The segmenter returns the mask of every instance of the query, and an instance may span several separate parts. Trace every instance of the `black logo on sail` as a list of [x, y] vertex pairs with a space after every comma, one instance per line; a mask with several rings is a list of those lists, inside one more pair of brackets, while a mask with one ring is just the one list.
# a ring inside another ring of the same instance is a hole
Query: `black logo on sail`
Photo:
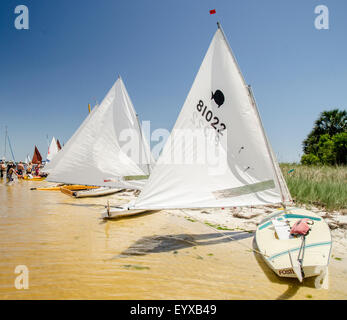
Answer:
[[212, 91], [212, 95], [211, 100], [214, 100], [215, 102], [218, 106], [218, 108], [223, 105], [223, 104], [225, 100], [224, 94], [220, 90], [216, 90], [214, 94]]

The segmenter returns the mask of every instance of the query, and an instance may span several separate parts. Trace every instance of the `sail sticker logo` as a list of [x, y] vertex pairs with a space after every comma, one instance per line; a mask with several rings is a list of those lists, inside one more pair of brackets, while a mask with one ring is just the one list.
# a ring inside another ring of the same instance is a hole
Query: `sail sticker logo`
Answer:
[[225, 102], [225, 98], [223, 92], [220, 90], [216, 90], [214, 94], [212, 91], [212, 95], [211, 100], [214, 100], [215, 102], [218, 106], [219, 109], [224, 103]]

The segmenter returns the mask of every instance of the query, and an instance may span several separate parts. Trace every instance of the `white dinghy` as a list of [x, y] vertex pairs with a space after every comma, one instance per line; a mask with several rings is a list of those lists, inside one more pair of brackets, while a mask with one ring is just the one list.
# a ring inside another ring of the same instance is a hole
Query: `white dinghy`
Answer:
[[[328, 267], [332, 244], [331, 234], [329, 227], [322, 218], [312, 212], [303, 209], [295, 208], [277, 212], [263, 220], [259, 225], [256, 232], [256, 239], [257, 245], [265, 261], [268, 265], [277, 275], [283, 277], [298, 278], [301, 283], [304, 278], [318, 276], [315, 281], [316, 288], [328, 288]], [[296, 222], [302, 219], [309, 219], [310, 229], [308, 233], [304, 236], [295, 236], [290, 234], [290, 231]]]
[[[122, 79], [119, 77], [99, 106], [95, 107], [72, 137], [47, 166], [48, 176], [47, 181], [68, 184], [74, 184], [104, 187], [100, 190], [96, 189], [79, 193], [78, 196], [98, 196], [114, 193], [115, 189], [131, 189], [140, 190], [145, 183], [150, 173], [153, 162], [149, 147], [144, 137], [135, 111]], [[130, 155], [126, 152], [130, 150]]]
[[122, 191], [124, 189], [105, 187], [101, 187], [96, 189], [91, 189], [79, 191], [72, 191], [70, 195], [76, 198], [96, 197], [98, 197], [105, 196], [114, 194]]
[[[132, 215], [142, 213], [148, 210], [199, 208], [235, 207], [291, 203], [292, 199], [274, 154], [265, 133], [251, 89], [246, 83], [219, 23], [218, 27], [170, 136], [146, 184], [138, 197], [134, 202], [118, 208], [107, 208], [102, 214], [103, 218], [109, 219], [124, 216], [127, 212]], [[291, 239], [287, 241], [273, 238], [273, 228], [266, 228], [257, 233], [257, 241], [263, 258], [268, 262], [267, 257], [270, 251], [272, 255], [290, 252], [293, 266], [297, 266], [298, 262], [294, 254], [299, 240]], [[319, 242], [328, 244], [324, 246], [315, 246], [314, 252], [325, 257], [326, 261], [309, 259], [310, 268], [327, 266], [331, 241], [329, 230], [322, 218], [316, 221], [311, 234], [305, 243], [309, 246]], [[295, 211], [284, 211], [285, 219], [294, 222], [300, 215], [315, 218], [315, 214], [307, 213], [299, 214]], [[317, 273], [304, 270], [305, 276], [315, 275]], [[276, 272], [280, 276], [287, 276], [282, 272]], [[270, 267], [277, 268], [274, 264], [269, 263]], [[272, 232], [271, 236], [264, 232]], [[282, 268], [289, 268], [288, 264]], [[272, 248], [278, 248], [278, 252]]]

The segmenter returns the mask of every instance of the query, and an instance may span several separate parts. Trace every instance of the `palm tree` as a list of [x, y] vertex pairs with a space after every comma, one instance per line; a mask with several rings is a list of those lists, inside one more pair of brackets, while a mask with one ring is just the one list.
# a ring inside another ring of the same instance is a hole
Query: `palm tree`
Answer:
[[318, 148], [318, 143], [321, 135], [325, 134], [329, 134], [331, 137], [339, 133], [347, 132], [347, 111], [345, 110], [334, 109], [330, 111], [325, 111], [321, 113], [319, 118], [315, 122], [314, 126], [312, 130], [308, 136], [303, 142], [303, 150], [305, 154], [313, 153], [311, 154], [317, 154]]
[[346, 110], [340, 111], [337, 109], [336, 109], [329, 111], [325, 111], [321, 113], [320, 118], [316, 120], [314, 129], [313, 130], [318, 134], [328, 134], [332, 136], [339, 133], [347, 131], [347, 112]]

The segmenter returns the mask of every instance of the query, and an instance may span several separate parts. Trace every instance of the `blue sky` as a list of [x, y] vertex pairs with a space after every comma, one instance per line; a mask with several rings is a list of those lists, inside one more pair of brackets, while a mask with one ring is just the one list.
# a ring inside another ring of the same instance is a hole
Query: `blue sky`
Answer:
[[[347, 2], [343, 0], [195, 0], [48, 0], [1, 0], [0, 8], [0, 156], [4, 149], [4, 128], [7, 124], [16, 160], [23, 160], [27, 154], [32, 155], [35, 143], [44, 156], [47, 151], [46, 135], [55, 137], [65, 143], [87, 115], [89, 103], [100, 102], [120, 73], [141, 120], [151, 120], [151, 130], [162, 128], [171, 130], [187, 95], [217, 26], [216, 21], [220, 21], [246, 80], [252, 86], [266, 131], [274, 150], [280, 161], [298, 161], [302, 152], [301, 143], [312, 128], [314, 121], [323, 110], [335, 108], [346, 109], [347, 101]], [[14, 26], [14, 8], [22, 3], [29, 8], [29, 30], [17, 30]], [[329, 30], [317, 30], [314, 25], [316, 6], [324, 4], [329, 8]], [[209, 15], [209, 9], [216, 9], [216, 15]]]

